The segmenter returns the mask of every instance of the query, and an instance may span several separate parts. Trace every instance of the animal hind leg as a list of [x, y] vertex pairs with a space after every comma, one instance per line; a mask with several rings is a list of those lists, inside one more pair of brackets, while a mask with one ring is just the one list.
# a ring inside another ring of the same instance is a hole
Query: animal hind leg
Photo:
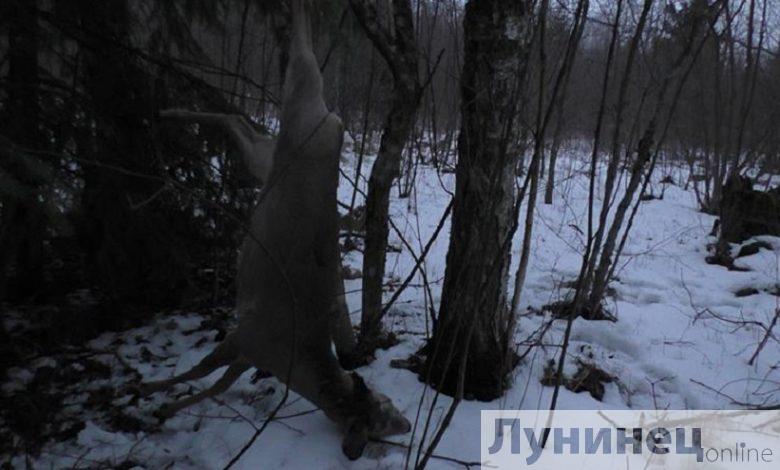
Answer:
[[239, 358], [237, 342], [233, 333], [229, 333], [225, 338], [215, 349], [195, 366], [189, 370], [177, 376], [164, 380], [144, 383], [141, 387], [141, 391], [142, 395], [148, 395], [156, 392], [165, 390], [176, 384], [205, 377], [217, 369], [224, 366], [231, 365]]
[[181, 410], [197, 403], [205, 399], [214, 397], [228, 390], [233, 383], [247, 370], [252, 367], [251, 363], [242, 359], [239, 359], [231, 364], [219, 380], [212, 386], [196, 394], [167, 405], [163, 405], [157, 413], [160, 418], [166, 419], [171, 417]]

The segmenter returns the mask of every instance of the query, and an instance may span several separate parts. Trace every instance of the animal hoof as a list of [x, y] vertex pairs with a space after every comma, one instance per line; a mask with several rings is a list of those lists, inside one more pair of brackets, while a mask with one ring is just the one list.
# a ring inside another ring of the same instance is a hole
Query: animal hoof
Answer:
[[343, 354], [338, 357], [339, 362], [342, 368], [350, 371], [362, 366], [366, 365], [371, 362], [373, 358], [363, 355], [356, 353], [350, 354]]

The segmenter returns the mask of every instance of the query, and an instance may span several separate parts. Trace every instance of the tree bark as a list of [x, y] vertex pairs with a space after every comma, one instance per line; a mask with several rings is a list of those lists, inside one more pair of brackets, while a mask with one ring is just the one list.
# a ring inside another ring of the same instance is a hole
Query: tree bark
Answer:
[[366, 200], [366, 233], [363, 264], [363, 275], [361, 335], [365, 339], [374, 339], [381, 333], [382, 288], [385, 268], [385, 255], [389, 230], [388, 220], [389, 214], [389, 198], [393, 182], [399, 175], [399, 167], [402, 152], [414, 122], [414, 114], [419, 100], [413, 97], [416, 91], [404, 85], [395, 85], [393, 93], [393, 104], [382, 134], [379, 152], [371, 171]]
[[350, 0], [353, 11], [369, 38], [388, 64], [393, 77], [391, 108], [384, 126], [378, 154], [371, 171], [366, 199], [366, 233], [363, 257], [362, 310], [360, 340], [361, 346], [367, 353], [371, 353], [382, 335], [381, 321], [383, 284], [388, 233], [389, 199], [393, 181], [399, 176], [402, 152], [414, 125], [416, 112], [422, 96], [422, 91], [418, 77], [418, 55], [415, 39], [410, 0], [393, 0], [391, 4], [393, 31], [386, 29], [379, 20], [375, 5], [365, 0]]
[[527, 62], [532, 36], [532, 2], [470, 1], [465, 7], [464, 26], [465, 54], [461, 79], [461, 105], [462, 121], [458, 144], [459, 157], [456, 168], [456, 188], [450, 240], [440, 313], [429, 344], [426, 370], [432, 385], [444, 393], [454, 395], [459, 388], [459, 369], [465, 368], [462, 395], [482, 400], [491, 400], [501, 395], [506, 386], [507, 375], [512, 366], [505, 361], [509, 346], [506, 332], [509, 316], [506, 293], [511, 241], [513, 231], [515, 168], [517, 157], [507, 153], [520, 83], [525, 81]]

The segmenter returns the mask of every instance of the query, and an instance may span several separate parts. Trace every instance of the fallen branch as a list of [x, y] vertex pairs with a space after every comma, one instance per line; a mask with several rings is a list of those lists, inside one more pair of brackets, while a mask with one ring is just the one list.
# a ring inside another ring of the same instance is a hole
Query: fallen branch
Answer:
[[696, 384], [721, 396], [730, 400], [733, 405], [741, 406], [747, 408], [754, 410], [780, 410], [780, 404], [764, 405], [766, 404], [757, 404], [746, 402], [741, 401], [710, 386], [698, 381], [694, 379], [689, 379], [691, 382]]
[[773, 336], [772, 331], [776, 324], [780, 315], [780, 309], [776, 309], [775, 314], [768, 328], [766, 328], [766, 332], [760, 343], [748, 362], [748, 365], [752, 366], [754, 362], [757, 358], [760, 353], [763, 349], [769, 338]]

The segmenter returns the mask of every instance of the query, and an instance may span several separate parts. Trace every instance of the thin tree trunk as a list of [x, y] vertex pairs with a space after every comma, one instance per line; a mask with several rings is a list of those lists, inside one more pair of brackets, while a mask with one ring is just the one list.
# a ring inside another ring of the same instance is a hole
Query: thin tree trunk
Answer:
[[749, 127], [747, 123], [754, 99], [757, 78], [759, 73], [759, 68], [763, 46], [764, 36], [764, 26], [766, 22], [766, 1], [762, 8], [762, 17], [758, 44], [756, 48], [755, 57], [753, 55], [754, 15], [755, 17], [755, 0], [751, 0], [749, 17], [748, 21], [746, 62], [742, 98], [742, 102], [735, 154], [737, 155], [737, 161], [734, 169], [734, 173], [738, 173], [749, 164], [749, 157], [741, 161], [739, 157], [742, 151], [746, 131]]
[[618, 33], [623, 1], [618, 0], [615, 19], [612, 29], [610, 43], [607, 54], [607, 58], [602, 85], [602, 90], [594, 136], [593, 151], [591, 155], [591, 159], [589, 188], [588, 237], [577, 282], [572, 308], [569, 313], [564, 333], [563, 344], [559, 355], [556, 373], [556, 382], [551, 399], [550, 412], [542, 439], [542, 448], [546, 445], [549, 435], [549, 431], [563, 378], [563, 372], [573, 323], [579, 307], [584, 289], [583, 282], [589, 259], [592, 239], [592, 219], [596, 160], [598, 156], [598, 148], [605, 110], [610, 73]]
[[[643, 183], [639, 192], [639, 196], [635, 202], [628, 220], [620, 242], [617, 248], [608, 273], [604, 278], [607, 280], [612, 279], [616, 268], [634, 221], [637, 212], [642, 201], [642, 197], [651, 181], [656, 162], [669, 130], [676, 108], [679, 103], [681, 94], [684, 88], [697, 57], [698, 57], [704, 44], [709, 36], [709, 31], [694, 53], [690, 64], [677, 86], [670, 109], [667, 116], [665, 126], [657, 144], [648, 169], [644, 177]], [[709, 21], [715, 22], [719, 14]]]
[[[653, 154], [651, 148], [656, 125], [660, 116], [668, 88], [672, 81], [679, 73], [685, 61], [690, 58], [694, 62], [702, 48], [706, 38], [694, 49], [696, 37], [694, 33], [700, 24], [694, 24], [689, 39], [659, 88], [656, 106], [643, 137], [638, 144], [637, 157], [631, 169], [629, 182], [622, 199], [619, 204], [603, 246], [597, 269], [594, 274], [592, 287], [588, 301], [589, 311], [594, 312], [599, 311], [609, 280], [610, 269], [614, 262], [613, 258], [618, 236], [630, 204], [642, 179], [642, 171], [647, 163], [651, 164], [643, 189], [647, 186], [660, 149]], [[661, 137], [665, 138], [673, 112], [676, 107], [682, 87], [690, 72], [692, 63], [679, 83], [671, 104], [671, 109]]]
[[[537, 196], [539, 175], [539, 165], [542, 158], [546, 130], [558, 100], [558, 96], [562, 88], [566, 87], [565, 82], [568, 78], [579, 47], [579, 43], [584, 30], [585, 20], [589, 7], [589, 0], [579, 0], [576, 8], [574, 23], [567, 44], [566, 51], [553, 87], [549, 103], [545, 109], [542, 97], [544, 93], [544, 75], [540, 74], [539, 90], [540, 94], [537, 110], [535, 143], [534, 152], [529, 170], [530, 185], [524, 233], [521, 251], [521, 257], [515, 278], [514, 291], [511, 305], [509, 326], [507, 331], [510, 335], [514, 330], [519, 309], [519, 305], [530, 256], [534, 217]], [[541, 69], [544, 70], [544, 35], [547, 7], [546, 0], [540, 12], [540, 43]]]
[[723, 101], [721, 91], [721, 80], [722, 68], [721, 51], [719, 43], [715, 43], [715, 53], [714, 90], [714, 106], [715, 110], [713, 144], [714, 148], [713, 155], [713, 167], [710, 173], [710, 186], [712, 187], [711, 194], [708, 200], [708, 206], [705, 208], [706, 212], [715, 214], [719, 205], [722, 192], [723, 178], [722, 172], [723, 150], [724, 145], [723, 138]]
[[618, 233], [630, 204], [642, 179], [642, 171], [652, 155], [653, 136], [655, 131], [655, 118], [648, 125], [644, 135], [638, 144], [637, 155], [630, 172], [630, 178], [625, 193], [616, 210], [613, 223], [610, 227], [601, 255], [598, 266], [593, 277], [592, 288], [588, 302], [589, 310], [594, 314], [599, 311], [608, 280], [606, 275], [609, 269]]
[[371, 133], [369, 129], [370, 105], [372, 101], [372, 94], [375, 71], [374, 50], [372, 50], [365, 102], [363, 119], [362, 134], [355, 171], [355, 183], [349, 205], [350, 215], [354, 209], [359, 186], [367, 141], [371, 140]]
[[418, 60], [410, 0], [394, 0], [391, 4], [393, 15], [393, 28], [392, 32], [381, 24], [374, 4], [365, 0], [350, 0], [353, 11], [369, 38], [388, 64], [393, 77], [391, 108], [384, 126], [379, 151], [371, 171], [366, 199], [366, 233], [363, 257], [362, 309], [360, 343], [366, 353], [371, 353], [383, 336], [381, 325], [383, 283], [385, 268], [385, 260], [389, 230], [389, 200], [393, 182], [399, 175], [402, 152], [414, 126], [416, 112], [422, 97], [422, 91], [418, 78]]
[[379, 152], [373, 166], [369, 180], [366, 201], [366, 232], [363, 265], [362, 315], [361, 322], [361, 339], [370, 341], [377, 338], [381, 333], [382, 292], [385, 267], [385, 259], [389, 229], [389, 199], [393, 181], [399, 176], [399, 167], [402, 152], [414, 123], [414, 114], [418, 100], [414, 97], [416, 90], [402, 85], [394, 89], [392, 107], [383, 131]]
[[[579, 307], [583, 295], [589, 288], [589, 278], [587, 274], [591, 265], [591, 255], [593, 247], [593, 221], [596, 172], [602, 131], [613, 59], [619, 30], [619, 23], [622, 12], [623, 0], [618, 0], [615, 21], [613, 25], [602, 85], [601, 96], [594, 133], [594, 138], [591, 156], [589, 180], [588, 215], [588, 228], [586, 245], [580, 272], [578, 276], [572, 312], [568, 321], [571, 322]], [[553, 409], [555, 402], [558, 394], [553, 395]]]
[[616, 111], [615, 124], [612, 137], [610, 161], [608, 165], [601, 211], [599, 217], [599, 225], [591, 245], [590, 262], [585, 280], [585, 287], [591, 281], [595, 264], [600, 252], [603, 237], [611, 204], [616, 177], [620, 159], [620, 150], [623, 113], [627, 105], [628, 86], [631, 81], [631, 77], [636, 54], [652, 4], [654, 0], [645, 0], [629, 49], [624, 72], [620, 84]]
[[555, 127], [553, 133], [549, 156], [547, 182], [546, 180], [544, 204], [552, 204], [553, 200], [555, 181], [557, 157], [560, 150], [563, 130], [566, 121], [565, 114], [565, 103], [567, 98], [568, 84], [568, 78], [561, 93], [561, 97], [556, 106], [556, 115], [557, 115]]

